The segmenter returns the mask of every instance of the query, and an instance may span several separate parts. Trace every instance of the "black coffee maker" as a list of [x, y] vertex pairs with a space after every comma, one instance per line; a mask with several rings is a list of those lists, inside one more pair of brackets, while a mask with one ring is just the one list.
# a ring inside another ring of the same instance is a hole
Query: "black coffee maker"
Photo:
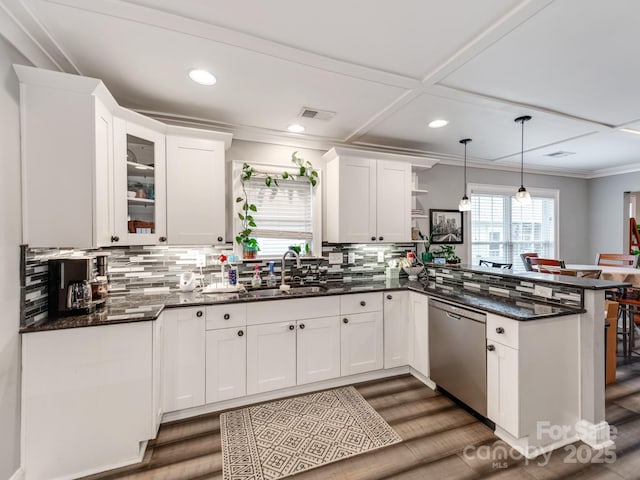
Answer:
[[48, 280], [48, 298], [49, 316], [54, 317], [90, 313], [93, 309], [91, 283], [93, 276], [93, 259], [86, 257], [75, 257], [71, 258], [49, 259], [48, 264], [49, 273]]

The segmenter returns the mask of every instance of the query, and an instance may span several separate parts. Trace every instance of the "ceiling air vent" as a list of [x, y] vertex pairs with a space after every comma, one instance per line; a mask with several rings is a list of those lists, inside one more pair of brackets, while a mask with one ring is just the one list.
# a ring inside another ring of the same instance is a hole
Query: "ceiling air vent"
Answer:
[[335, 116], [336, 112], [328, 111], [312, 108], [307, 107], [303, 107], [299, 114], [299, 117], [318, 120], [329, 121]]
[[576, 152], [561, 151], [557, 151], [548, 154], [544, 154], [544, 156], [546, 156], [554, 158], [559, 158], [568, 156], [576, 154], [574, 153]]

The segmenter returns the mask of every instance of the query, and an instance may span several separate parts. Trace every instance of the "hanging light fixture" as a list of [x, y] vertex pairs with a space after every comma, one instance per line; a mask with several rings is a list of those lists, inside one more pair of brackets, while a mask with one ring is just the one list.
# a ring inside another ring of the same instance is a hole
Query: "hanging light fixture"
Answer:
[[526, 115], [517, 118], [513, 121], [521, 123], [522, 127], [521, 134], [521, 185], [517, 192], [515, 197], [517, 202], [523, 205], [529, 204], [531, 202], [531, 198], [529, 193], [526, 189], [523, 184], [523, 165], [524, 143], [524, 122], [531, 120], [531, 116]]
[[465, 148], [464, 153], [464, 185], [463, 196], [459, 204], [459, 211], [471, 211], [471, 202], [467, 195], [467, 180], [466, 176], [467, 170], [467, 144], [473, 140], [471, 139], [463, 139], [458, 142], [464, 145]]

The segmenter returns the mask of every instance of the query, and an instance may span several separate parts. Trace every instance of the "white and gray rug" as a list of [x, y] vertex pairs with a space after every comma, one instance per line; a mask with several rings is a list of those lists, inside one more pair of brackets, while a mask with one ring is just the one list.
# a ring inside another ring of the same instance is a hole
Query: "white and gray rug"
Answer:
[[222, 439], [223, 480], [275, 480], [361, 453], [397, 443], [402, 440], [393, 430], [352, 386], [271, 402], [220, 414], [220, 427]]

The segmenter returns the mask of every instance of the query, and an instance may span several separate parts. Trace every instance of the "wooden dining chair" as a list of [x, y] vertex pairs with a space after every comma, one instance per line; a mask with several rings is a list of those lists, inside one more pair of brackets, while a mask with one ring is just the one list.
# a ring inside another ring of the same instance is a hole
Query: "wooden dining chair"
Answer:
[[526, 253], [521, 253], [520, 256], [524, 265], [525, 269], [525, 270], [530, 271], [532, 270], [531, 265], [528, 259], [534, 257], [538, 257], [538, 253], [534, 252], [530, 252]]
[[505, 263], [495, 262], [487, 260], [480, 260], [479, 263], [480, 266], [484, 266], [488, 267], [506, 269], [512, 269], [513, 264], [511, 263]]
[[637, 268], [638, 264], [638, 255], [624, 254], [615, 254], [599, 253], [596, 257], [596, 265], [611, 266], [628, 267], [633, 268]]
[[[560, 270], [566, 268], [564, 260], [553, 259], [549, 259], [537, 257], [528, 257], [527, 261], [531, 264], [532, 271], [536, 271], [541, 273], [545, 273], [560, 274]], [[548, 267], [556, 267], [554, 268], [546, 268]]]

